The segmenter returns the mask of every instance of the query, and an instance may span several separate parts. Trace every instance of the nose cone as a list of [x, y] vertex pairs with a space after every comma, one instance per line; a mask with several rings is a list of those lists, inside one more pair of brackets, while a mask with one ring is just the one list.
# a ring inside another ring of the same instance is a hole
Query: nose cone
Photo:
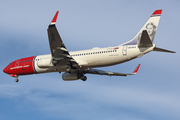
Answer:
[[9, 69], [6, 67], [3, 69], [3, 72], [8, 74]]

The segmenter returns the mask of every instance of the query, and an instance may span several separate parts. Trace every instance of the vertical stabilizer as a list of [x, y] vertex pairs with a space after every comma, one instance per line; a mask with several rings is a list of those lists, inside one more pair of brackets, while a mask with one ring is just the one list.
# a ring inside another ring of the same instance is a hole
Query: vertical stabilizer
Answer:
[[156, 10], [150, 17], [148, 20], [143, 26], [140, 30], [132, 40], [122, 45], [137, 45], [139, 42], [141, 38], [142, 34], [143, 31], [146, 30], [152, 43], [153, 43], [153, 42], [155, 35], [158, 25], [159, 21], [161, 16], [162, 10]]

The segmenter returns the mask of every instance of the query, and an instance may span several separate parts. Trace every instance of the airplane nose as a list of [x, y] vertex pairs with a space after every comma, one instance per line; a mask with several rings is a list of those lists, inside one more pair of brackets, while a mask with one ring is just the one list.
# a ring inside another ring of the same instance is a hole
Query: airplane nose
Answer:
[[8, 68], [7, 67], [3, 69], [4, 74], [5, 73], [8, 73]]

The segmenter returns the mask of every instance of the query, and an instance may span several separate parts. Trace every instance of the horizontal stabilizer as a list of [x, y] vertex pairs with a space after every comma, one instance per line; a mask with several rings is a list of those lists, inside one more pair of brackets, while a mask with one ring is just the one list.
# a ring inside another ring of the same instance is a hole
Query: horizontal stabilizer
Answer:
[[154, 51], [163, 52], [176, 53], [176, 52], [164, 49], [155, 47], [153, 50]]
[[144, 30], [142, 33], [141, 38], [138, 44], [138, 47], [149, 47], [153, 46], [152, 43], [152, 41], [151, 41], [149, 36], [147, 32], [147, 30]]

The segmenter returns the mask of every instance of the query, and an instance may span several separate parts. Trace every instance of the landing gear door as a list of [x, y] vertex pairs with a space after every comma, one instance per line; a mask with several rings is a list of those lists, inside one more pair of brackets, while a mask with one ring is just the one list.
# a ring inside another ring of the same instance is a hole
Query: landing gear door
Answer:
[[127, 54], [127, 46], [124, 46], [122, 50], [123, 57], [124, 56], [128, 55]]

